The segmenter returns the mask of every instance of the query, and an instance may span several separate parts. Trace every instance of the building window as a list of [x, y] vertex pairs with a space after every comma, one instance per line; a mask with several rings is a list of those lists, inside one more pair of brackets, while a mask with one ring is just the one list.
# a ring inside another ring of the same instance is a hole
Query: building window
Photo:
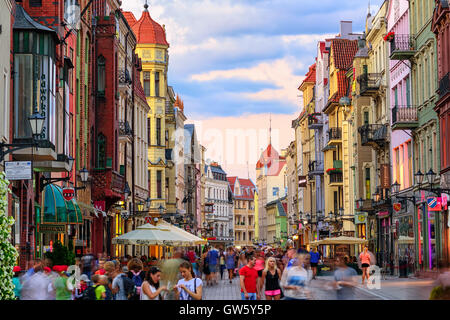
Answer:
[[98, 74], [97, 83], [97, 93], [102, 96], [106, 95], [105, 94], [105, 85], [106, 87], [105, 81], [106, 83], [105, 74], [105, 59], [103, 56], [99, 56], [97, 60], [97, 70]]
[[160, 146], [161, 144], [161, 118], [156, 118], [156, 131], [157, 141], [157, 145]]
[[144, 83], [144, 92], [146, 97], [150, 97], [151, 94], [150, 89], [150, 72], [146, 71], [143, 73]]
[[160, 199], [162, 198], [162, 172], [163, 171], [159, 170], [157, 172], [157, 198]]
[[106, 138], [103, 134], [99, 134], [97, 138], [97, 160], [96, 167], [99, 168], [105, 168], [106, 162]]
[[155, 96], [159, 97], [160, 95], [160, 76], [159, 76], [160, 74], [161, 73], [157, 72], [155, 74]]
[[165, 185], [166, 193], [166, 201], [169, 201], [169, 178], [166, 178], [166, 187]]
[[147, 137], [148, 145], [151, 145], [151, 119], [149, 116], [147, 119]]
[[41, 7], [42, 5], [42, 0], [30, 0], [29, 3], [30, 7]]
[[151, 197], [151, 170], [148, 170], [148, 185], [149, 193], [149, 197]]
[[364, 111], [364, 125], [368, 125], [369, 123], [369, 113], [368, 111]]

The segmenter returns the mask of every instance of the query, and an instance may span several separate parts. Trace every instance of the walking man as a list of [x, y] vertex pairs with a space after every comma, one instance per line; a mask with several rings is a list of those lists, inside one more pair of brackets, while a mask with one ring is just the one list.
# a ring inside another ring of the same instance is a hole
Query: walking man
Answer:
[[317, 251], [317, 247], [314, 247], [310, 252], [310, 262], [311, 268], [313, 272], [313, 279], [316, 279], [317, 272], [317, 268], [320, 257], [320, 253]]
[[216, 276], [217, 278], [217, 270], [219, 259], [219, 252], [216, 248], [212, 248], [208, 253], [208, 257], [210, 273], [212, 275], [210, 276], [212, 284], [217, 284], [218, 282]]
[[239, 272], [240, 277], [241, 295], [242, 300], [260, 300], [260, 289], [258, 277], [258, 271], [254, 268], [256, 263], [256, 257], [252, 254], [248, 254], [246, 258], [247, 258], [247, 265], [241, 268]]

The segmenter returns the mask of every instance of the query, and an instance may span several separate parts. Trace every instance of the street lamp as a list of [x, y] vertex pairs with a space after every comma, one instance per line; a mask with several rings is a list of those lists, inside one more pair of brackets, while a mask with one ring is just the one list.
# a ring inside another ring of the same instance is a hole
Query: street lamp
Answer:
[[86, 183], [88, 179], [89, 176], [89, 172], [85, 167], [81, 170], [80, 171], [81, 181], [84, 183]]
[[375, 202], [379, 202], [381, 197], [381, 195], [378, 190], [373, 194]]
[[420, 188], [420, 184], [421, 185], [423, 181], [424, 175], [420, 170], [419, 168], [419, 170], [415, 175], [414, 174], [416, 183]]
[[164, 211], [165, 208], [161, 205], [160, 205], [158, 209], [161, 216], [163, 215]]
[[344, 208], [340, 207], [342, 208], [339, 208], [339, 215], [342, 217], [344, 214]]
[[125, 182], [125, 186], [123, 191], [124, 193], [125, 202], [126, 202], [131, 192], [129, 187], [128, 182]]
[[146, 209], [149, 209], [151, 204], [151, 200], [149, 196], [146, 200]]
[[431, 167], [430, 169], [426, 174], [428, 183], [431, 185], [434, 181], [434, 179], [436, 175], [436, 174], [432, 169]]
[[32, 131], [33, 137], [37, 138], [40, 134], [41, 135], [45, 119], [45, 117], [40, 114], [40, 113], [36, 111], [27, 119], [29, 119]]
[[361, 210], [363, 208], [364, 204], [364, 200], [361, 198], [356, 201], [357, 206], [358, 207], [356, 208]]
[[400, 188], [400, 184], [396, 181], [394, 181], [396, 182], [391, 185], [393, 195], [394, 194], [400, 193], [399, 192]]

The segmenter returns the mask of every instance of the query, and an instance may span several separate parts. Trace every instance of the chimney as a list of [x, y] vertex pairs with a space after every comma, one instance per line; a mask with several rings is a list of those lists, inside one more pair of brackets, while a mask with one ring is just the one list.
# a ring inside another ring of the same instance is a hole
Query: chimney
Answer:
[[352, 21], [341, 21], [340, 24], [340, 32], [341, 38], [346, 39], [352, 32]]

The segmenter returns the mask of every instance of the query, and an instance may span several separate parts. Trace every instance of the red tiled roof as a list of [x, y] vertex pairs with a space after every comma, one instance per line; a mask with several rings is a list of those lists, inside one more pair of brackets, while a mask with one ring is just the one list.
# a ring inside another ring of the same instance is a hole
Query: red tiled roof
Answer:
[[[228, 180], [233, 194], [236, 199], [254, 199], [254, 194], [253, 189], [254, 191], [255, 185], [248, 179], [241, 179], [237, 177], [227, 177]], [[239, 183], [241, 187], [242, 194], [240, 195], [236, 195], [234, 189], [236, 181], [236, 180], [240, 182]]]
[[[131, 26], [136, 36], [138, 43], [145, 44], [158, 44], [170, 46], [166, 39], [165, 31], [161, 25], [160, 25], [152, 19], [147, 9], [142, 13], [141, 17], [137, 22], [132, 14], [124, 15]], [[132, 21], [135, 20], [134, 24]]]
[[132, 12], [124, 11], [122, 12], [125, 18], [130, 26], [133, 26], [137, 21], [133, 13]]
[[307, 73], [305, 78], [301, 84], [298, 89], [301, 90], [301, 87], [306, 83], [314, 83], [315, 85], [316, 79], [316, 63], [315, 63], [309, 67], [309, 69], [308, 73]]
[[258, 161], [256, 166], [257, 168], [261, 168], [264, 167], [264, 163], [266, 163], [271, 159], [277, 159], [279, 158], [279, 154], [278, 153], [273, 147], [270, 143], [267, 148], [263, 152], [260, 157], [259, 161]]
[[334, 64], [337, 69], [346, 70], [352, 65], [354, 56], [358, 50], [357, 40], [340, 39], [333, 39], [331, 42], [331, 49], [333, 52]]

